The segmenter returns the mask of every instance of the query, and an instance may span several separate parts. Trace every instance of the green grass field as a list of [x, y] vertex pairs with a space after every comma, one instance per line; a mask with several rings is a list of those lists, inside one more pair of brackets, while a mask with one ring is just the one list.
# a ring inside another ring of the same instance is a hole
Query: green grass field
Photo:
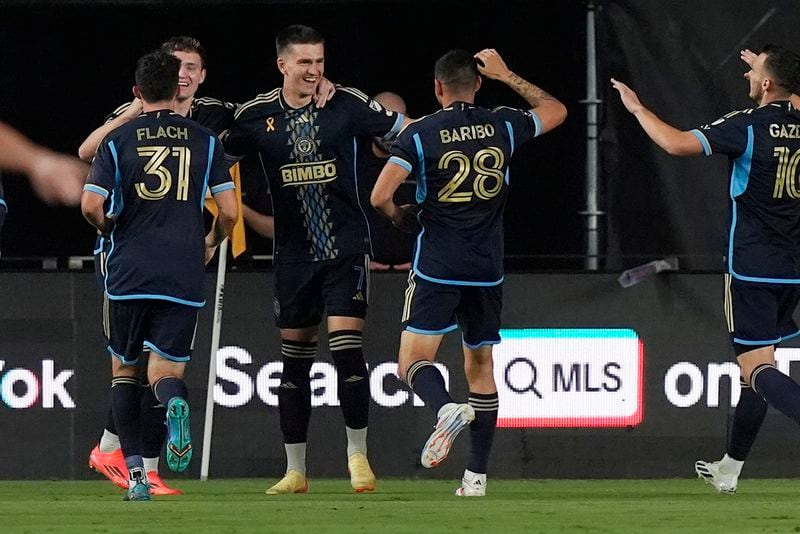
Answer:
[[488, 497], [467, 499], [454, 496], [455, 481], [381, 480], [378, 493], [357, 495], [350, 492], [347, 480], [311, 480], [311, 494], [265, 497], [266, 481], [250, 479], [201, 482], [184, 480], [175, 485], [187, 491], [183, 496], [158, 498], [150, 502], [121, 502], [122, 492], [107, 482], [26, 482], [0, 481], [0, 532], [111, 532], [201, 532], [230, 533], [249, 532], [344, 533], [367, 532], [447, 533], [572, 532], [800, 532], [799, 480], [742, 480], [737, 495], [717, 495], [698, 479], [599, 481], [569, 481], [565, 480], [513, 481], [490, 480]]

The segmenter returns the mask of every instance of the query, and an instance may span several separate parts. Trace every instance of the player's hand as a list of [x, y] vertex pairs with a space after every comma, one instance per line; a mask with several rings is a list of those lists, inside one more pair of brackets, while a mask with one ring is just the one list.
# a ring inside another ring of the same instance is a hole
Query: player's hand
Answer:
[[748, 49], [744, 49], [740, 51], [740, 56], [741, 60], [745, 62], [750, 68], [752, 68], [758, 56], [759, 55]]
[[631, 113], [635, 113], [643, 109], [643, 107], [636, 93], [625, 84], [612, 78], [611, 79], [611, 83], [614, 89], [615, 89], [619, 92], [621, 100], [626, 109]]
[[47, 150], [42, 150], [32, 163], [30, 168], [29, 179], [32, 186], [37, 195], [45, 202], [49, 204], [62, 204], [70, 206], [78, 205], [81, 199], [83, 188], [89, 169], [87, 164], [76, 158]]
[[331, 81], [324, 77], [322, 77], [317, 87], [317, 91], [314, 98], [316, 106], [319, 108], [323, 108], [327, 102], [331, 99], [336, 90], [335, 85]]
[[490, 79], [503, 81], [507, 79], [511, 72], [506, 65], [503, 59], [495, 49], [485, 49], [473, 55], [478, 62], [478, 71], [484, 76]]
[[142, 113], [143, 107], [141, 99], [137, 98], [134, 98], [129, 106], [125, 110], [122, 114], [129, 120], [131, 120], [137, 117]]
[[416, 234], [420, 231], [420, 226], [416, 216], [419, 208], [419, 204], [405, 204], [397, 207], [396, 214], [392, 219], [392, 223], [395, 228], [402, 232], [412, 234]]

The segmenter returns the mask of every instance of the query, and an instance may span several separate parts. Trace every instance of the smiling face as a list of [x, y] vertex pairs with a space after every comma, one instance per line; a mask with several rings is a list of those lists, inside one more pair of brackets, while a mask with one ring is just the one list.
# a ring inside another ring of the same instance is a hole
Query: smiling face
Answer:
[[203, 66], [202, 59], [197, 52], [189, 51], [175, 51], [170, 52], [181, 61], [181, 65], [179, 73], [178, 93], [177, 100], [182, 101], [193, 98], [199, 87], [205, 80], [206, 71]]
[[277, 60], [278, 67], [284, 77], [283, 88], [284, 93], [292, 99], [301, 100], [307, 99], [316, 93], [317, 87], [324, 73], [324, 46], [321, 42], [317, 44], [294, 44], [287, 47]]

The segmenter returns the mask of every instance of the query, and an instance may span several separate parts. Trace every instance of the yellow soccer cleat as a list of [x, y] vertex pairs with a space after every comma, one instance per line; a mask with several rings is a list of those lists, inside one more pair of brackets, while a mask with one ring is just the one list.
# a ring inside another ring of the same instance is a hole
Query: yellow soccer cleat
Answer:
[[264, 492], [268, 495], [289, 494], [298, 493], [307, 493], [309, 488], [308, 482], [305, 476], [296, 470], [289, 470], [281, 480]]
[[360, 493], [375, 490], [376, 482], [376, 478], [369, 464], [367, 457], [361, 453], [355, 453], [348, 458], [348, 468], [351, 479], [351, 486], [356, 493]]

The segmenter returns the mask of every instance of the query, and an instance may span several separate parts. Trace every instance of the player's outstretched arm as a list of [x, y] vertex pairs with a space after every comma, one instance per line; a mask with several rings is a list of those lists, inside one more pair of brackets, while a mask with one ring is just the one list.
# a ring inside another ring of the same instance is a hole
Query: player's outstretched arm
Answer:
[[216, 249], [223, 240], [229, 236], [235, 224], [238, 217], [238, 210], [235, 189], [229, 189], [212, 195], [218, 208], [218, 214], [211, 230], [205, 239], [206, 251], [205, 260], [207, 264], [213, 257]]
[[89, 167], [73, 157], [57, 153], [34, 143], [10, 126], [0, 122], [0, 169], [27, 175], [34, 190], [41, 199], [48, 203], [59, 203], [69, 205], [76, 205], [80, 202], [83, 186]]
[[671, 155], [685, 156], [703, 153], [703, 148], [700, 140], [690, 131], [682, 131], [666, 123], [641, 104], [636, 93], [625, 84], [612, 78], [611, 82], [613, 87], [619, 92], [622, 103], [629, 112], [635, 116], [646, 133], [654, 142]]
[[78, 152], [80, 159], [87, 161], [91, 161], [95, 154], [100, 144], [103, 140], [110, 132], [137, 117], [142, 111], [142, 101], [136, 97], [127, 108], [118, 116], [105, 123], [90, 133], [80, 146]]
[[270, 215], [266, 215], [258, 212], [246, 205], [242, 203], [242, 210], [243, 218], [246, 224], [257, 233], [263, 237], [274, 239], [274, 217]]
[[532, 107], [541, 121], [542, 133], [548, 132], [563, 123], [567, 116], [567, 109], [560, 101], [540, 88], [534, 85], [513, 72], [507, 67], [504, 61], [497, 51], [493, 49], [486, 49], [476, 53], [475, 57], [478, 61], [478, 70], [485, 77], [503, 82], [525, 99]]

